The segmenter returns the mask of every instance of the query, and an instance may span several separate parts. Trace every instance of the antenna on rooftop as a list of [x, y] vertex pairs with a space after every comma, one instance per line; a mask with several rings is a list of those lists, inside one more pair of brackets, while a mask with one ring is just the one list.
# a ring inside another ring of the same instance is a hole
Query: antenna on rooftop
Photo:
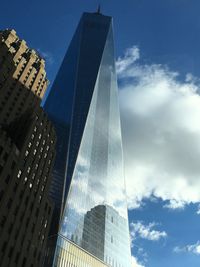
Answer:
[[96, 14], [97, 12], [97, 14], [101, 14], [101, 7], [99, 3], [97, 10]]

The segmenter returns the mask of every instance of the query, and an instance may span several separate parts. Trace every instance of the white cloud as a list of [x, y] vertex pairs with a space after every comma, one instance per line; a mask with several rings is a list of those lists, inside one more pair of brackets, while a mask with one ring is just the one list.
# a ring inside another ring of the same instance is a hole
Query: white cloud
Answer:
[[131, 263], [132, 265], [130, 266], [135, 267], [145, 267], [143, 264], [139, 263], [137, 258], [133, 256], [131, 258]]
[[139, 48], [136, 46], [132, 46], [134, 47], [128, 48], [125, 52], [125, 54], [123, 58], [121, 58], [119, 57], [116, 63], [117, 72], [119, 73], [123, 73], [127, 68], [128, 67], [132, 65], [134, 61], [135, 62], [138, 58], [139, 60], [140, 55], [139, 52]]
[[124, 57], [119, 58], [117, 62], [118, 75], [120, 82], [120, 102], [122, 122], [122, 130], [124, 147], [125, 169], [129, 208], [136, 208], [140, 206], [144, 198], [157, 197], [169, 202], [164, 207], [171, 208], [183, 208], [187, 204], [200, 202], [200, 166], [199, 162], [200, 154], [200, 97], [198, 93], [200, 87], [198, 84], [199, 80], [190, 74], [187, 75], [185, 81], [178, 80], [178, 73], [170, 71], [166, 66], [155, 64], [150, 65], [140, 64], [138, 47], [133, 47], [127, 50]]
[[177, 209], [184, 209], [186, 203], [185, 202], [185, 201], [173, 199], [170, 199], [168, 203], [164, 205], [165, 208], [174, 209], [174, 210]]
[[178, 247], [178, 246], [174, 248], [174, 252], [179, 253], [183, 252], [188, 253], [188, 252], [191, 253], [198, 255], [200, 255], [200, 241], [197, 241], [197, 243], [191, 245], [187, 245], [183, 247]]
[[157, 224], [153, 222], [148, 224], [149, 225], [145, 225], [141, 222], [139, 221], [135, 223], [133, 221], [130, 225], [131, 233], [131, 238], [133, 242], [137, 237], [153, 241], [157, 241], [161, 239], [161, 238], [165, 238], [167, 237], [167, 233], [164, 231], [159, 231], [152, 228], [154, 228], [158, 225]]
[[199, 215], [200, 215], [200, 205], [199, 203], [196, 214]]

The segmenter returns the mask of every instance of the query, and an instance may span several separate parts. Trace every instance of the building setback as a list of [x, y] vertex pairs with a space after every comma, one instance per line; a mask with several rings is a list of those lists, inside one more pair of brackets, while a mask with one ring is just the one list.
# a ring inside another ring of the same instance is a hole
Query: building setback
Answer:
[[54, 161], [56, 137], [54, 129], [42, 108], [40, 107], [40, 103], [48, 84], [46, 77], [44, 61], [34, 50], [28, 48], [25, 41], [19, 39], [14, 30], [0, 31], [0, 266], [11, 267], [17, 266], [22, 267], [36, 267], [42, 266], [49, 229], [54, 205], [48, 197], [51, 180], [51, 173]]

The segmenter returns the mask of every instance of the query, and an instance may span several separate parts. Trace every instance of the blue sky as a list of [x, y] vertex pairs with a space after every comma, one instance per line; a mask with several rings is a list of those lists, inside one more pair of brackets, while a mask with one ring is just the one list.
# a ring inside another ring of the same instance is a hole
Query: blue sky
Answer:
[[101, 3], [102, 12], [114, 18], [115, 43], [120, 92], [126, 175], [128, 189], [129, 217], [133, 243], [132, 250], [134, 257], [133, 267], [196, 267], [200, 265], [200, 215], [198, 211], [198, 204], [200, 200], [200, 183], [199, 179], [200, 171], [199, 161], [200, 155], [200, 99], [199, 95], [200, 85], [200, 4], [199, 0], [98, 0], [36, 1], [2, 1], [0, 21], [1, 28], [14, 28], [20, 37], [26, 40], [29, 46], [38, 50], [46, 59], [48, 78], [52, 82], [77, 25], [82, 12], [87, 11], [92, 12], [96, 10], [98, 3]]

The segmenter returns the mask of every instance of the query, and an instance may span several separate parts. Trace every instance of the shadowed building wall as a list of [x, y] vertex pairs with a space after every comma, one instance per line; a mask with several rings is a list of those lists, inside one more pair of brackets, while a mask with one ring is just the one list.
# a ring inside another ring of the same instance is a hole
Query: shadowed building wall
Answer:
[[53, 202], [48, 197], [51, 180], [51, 175], [55, 154], [55, 147], [56, 139], [55, 132], [53, 127], [40, 105], [41, 99], [46, 89], [48, 83], [44, 67], [44, 60], [33, 50], [28, 48], [25, 41], [19, 39], [14, 30], [0, 31], [0, 266], [11, 267], [17, 266], [22, 267], [38, 267], [42, 265], [53, 209]]

